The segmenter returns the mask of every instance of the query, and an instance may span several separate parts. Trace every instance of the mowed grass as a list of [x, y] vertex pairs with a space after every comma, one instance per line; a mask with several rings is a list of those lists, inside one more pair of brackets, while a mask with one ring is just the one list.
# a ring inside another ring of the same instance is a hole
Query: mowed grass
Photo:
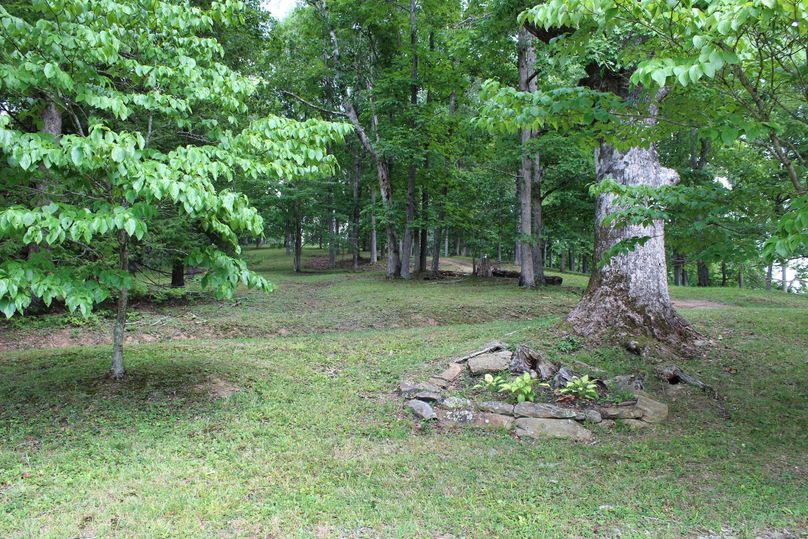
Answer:
[[[386, 282], [378, 272], [331, 271], [292, 275], [289, 258], [274, 250], [257, 250], [248, 255], [280, 289], [267, 297], [244, 291], [232, 302], [206, 301], [138, 313], [134, 335], [157, 322], [192, 338], [175, 339], [161, 332], [161, 342], [127, 346], [128, 378], [122, 383], [107, 382], [108, 345], [0, 352], [0, 537], [693, 537], [713, 532], [748, 537], [787, 529], [798, 536], [808, 531], [808, 394], [808, 299], [775, 292], [673, 289], [675, 299], [706, 301], [681, 312], [716, 344], [705, 358], [680, 364], [717, 389], [722, 403], [691, 389], [666, 390], [652, 378], [657, 358], [639, 359], [613, 347], [562, 353], [556, 324], [575, 302], [586, 277], [565, 274], [565, 286], [522, 292], [509, 280], [450, 279], [443, 281]], [[424, 379], [453, 357], [494, 339], [528, 344], [572, 365], [580, 361], [604, 370], [598, 376], [638, 372], [647, 375], [651, 392], [670, 404], [670, 422], [642, 431], [595, 429], [597, 444], [583, 445], [560, 441], [522, 442], [500, 432], [419, 427], [403, 411], [395, 390], [402, 377]], [[31, 336], [24, 328], [4, 327], [7, 335]]]

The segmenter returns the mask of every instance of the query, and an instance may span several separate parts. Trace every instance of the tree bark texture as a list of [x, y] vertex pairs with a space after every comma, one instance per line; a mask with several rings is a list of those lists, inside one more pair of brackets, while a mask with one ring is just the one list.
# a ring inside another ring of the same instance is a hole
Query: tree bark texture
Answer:
[[[625, 239], [646, 236], [651, 238], [643, 245], [638, 245], [629, 253], [613, 257], [606, 266], [594, 266], [588, 287], [579, 303], [568, 316], [568, 320], [578, 332], [590, 337], [634, 335], [645, 335], [681, 349], [698, 334], [675, 312], [668, 291], [663, 221], [655, 221], [652, 226], [645, 227], [634, 225], [621, 228], [603, 225], [603, 220], [619, 207], [614, 195], [606, 193], [598, 196], [596, 203], [595, 242], [595, 260], [600, 260], [608, 249]], [[624, 153], [607, 144], [601, 144], [595, 155], [597, 181], [611, 178], [624, 185], [644, 185], [655, 187], [678, 183], [679, 178], [675, 171], [662, 166], [655, 147], [633, 147]]]

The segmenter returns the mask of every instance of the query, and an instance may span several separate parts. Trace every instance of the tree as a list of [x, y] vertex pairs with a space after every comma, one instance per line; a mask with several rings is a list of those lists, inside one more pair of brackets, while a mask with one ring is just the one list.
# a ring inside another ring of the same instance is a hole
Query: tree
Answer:
[[[244, 77], [221, 64], [222, 47], [207, 35], [216, 24], [233, 24], [240, 18], [239, 2], [216, 3], [207, 10], [156, 0], [134, 4], [105, 0], [35, 0], [28, 9], [0, 8], [0, 68], [4, 111], [0, 117], [0, 149], [7, 162], [2, 190], [37, 194], [16, 197], [15, 203], [0, 211], [0, 239], [17, 243], [27, 255], [0, 263], [0, 308], [7, 317], [23, 313], [36, 295], [46, 304], [63, 300], [69, 310], [87, 315], [95, 304], [117, 294], [117, 315], [113, 330], [112, 377], [120, 378], [124, 375], [123, 349], [128, 293], [134, 282], [130, 264], [132, 253], [148, 239], [159, 209], [169, 206], [180, 216], [194, 221], [209, 239], [187, 256], [186, 263], [208, 269], [201, 281], [219, 296], [229, 296], [239, 284], [270, 291], [273, 285], [248, 269], [240, 258], [239, 234], [261, 236], [264, 222], [243, 194], [216, 186], [238, 178], [306, 177], [333, 169], [334, 161], [324, 146], [350, 132], [349, 126], [315, 121], [301, 123], [277, 116], [250, 118], [247, 103], [261, 80]], [[159, 148], [152, 142], [152, 126], [160, 121], [188, 133], [191, 144]], [[216, 110], [203, 118], [198, 111]]]

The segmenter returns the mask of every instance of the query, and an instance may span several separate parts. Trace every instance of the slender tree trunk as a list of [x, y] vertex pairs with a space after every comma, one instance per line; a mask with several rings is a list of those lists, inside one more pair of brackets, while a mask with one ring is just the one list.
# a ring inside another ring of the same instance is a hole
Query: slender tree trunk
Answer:
[[532, 217], [531, 221], [533, 242], [532, 251], [534, 278], [536, 284], [545, 284], [544, 271], [543, 243], [541, 238], [542, 230], [542, 205], [541, 184], [542, 174], [540, 168], [540, 158], [537, 153], [533, 159], [532, 184]]
[[[596, 200], [595, 259], [600, 260], [608, 249], [625, 239], [646, 236], [650, 238], [644, 245], [638, 245], [629, 253], [611, 258], [609, 263], [602, 267], [595, 265], [587, 289], [579, 303], [568, 316], [568, 320], [578, 332], [590, 337], [647, 335], [680, 348], [697, 335], [688, 324], [674, 310], [668, 291], [663, 221], [656, 221], [649, 227], [633, 225], [622, 228], [603, 225], [604, 219], [620, 207], [613, 194], [601, 194]], [[595, 155], [597, 181], [611, 178], [623, 185], [658, 187], [677, 183], [679, 179], [675, 171], [662, 166], [655, 148], [633, 147], [624, 153], [607, 144], [601, 144]], [[653, 117], [656, 112], [655, 106], [652, 110]]]
[[284, 237], [284, 242], [285, 254], [288, 256], [292, 254], [292, 235], [290, 229], [290, 225], [288, 222], [285, 224]]
[[371, 226], [370, 237], [370, 250], [371, 264], [375, 264], [378, 262], [377, 241], [377, 231], [375, 211], [376, 198], [376, 190], [371, 188], [371, 205], [375, 210], [371, 212], [370, 221]]
[[360, 215], [360, 187], [362, 171], [362, 166], [358, 146], [355, 150], [355, 162], [352, 195], [353, 201], [351, 221], [352, 264], [354, 270], [359, 269], [360, 249], [359, 235]]
[[300, 216], [296, 216], [294, 226], [294, 259], [293, 257], [294, 272], [298, 273], [302, 272], [302, 221]]
[[[522, 129], [520, 133], [520, 140], [522, 151], [522, 156], [519, 177], [521, 183], [519, 191], [520, 217], [519, 231], [520, 235], [521, 273], [519, 281], [520, 286], [527, 288], [535, 288], [535, 277], [531, 242], [526, 239], [533, 233], [531, 208], [532, 198], [533, 170], [533, 160], [529, 154], [528, 145], [533, 137], [532, 129]], [[530, 91], [530, 83], [529, 79], [535, 68], [535, 52], [532, 45], [532, 38], [525, 28], [521, 27], [519, 31], [518, 46], [518, 59], [519, 89], [523, 91]]]
[[765, 289], [767, 290], [771, 290], [772, 288], [773, 272], [773, 263], [770, 262], [767, 267], [765, 282]]
[[[111, 373], [112, 378], [116, 380], [122, 379], [125, 373], [123, 348], [125, 336], [126, 319], [128, 302], [128, 288], [125, 283], [120, 289], [117, 304], [117, 310], [116, 317], [113, 328], [113, 347]], [[119, 252], [119, 268], [123, 273], [128, 273], [129, 269], [129, 256], [128, 252], [129, 238], [127, 232], [122, 230], [118, 234]]]
[[502, 242], [498, 240], [496, 250], [496, 254], [497, 262], [500, 263], [502, 262]]
[[676, 251], [674, 251], [672, 256], [673, 260], [673, 264], [674, 284], [677, 286], [681, 286], [683, 282], [683, 278], [682, 278], [684, 258], [682, 254]]
[[334, 199], [333, 192], [330, 192], [330, 198], [331, 206], [328, 217], [328, 235], [327, 239], [328, 245], [328, 268], [332, 269], [336, 267], [337, 245], [338, 240], [337, 235], [337, 226], [334, 205]]
[[703, 261], [699, 260], [697, 264], [698, 284], [699, 287], [706, 287], [710, 286], [709, 279], [709, 268], [707, 264]]
[[[415, 216], [415, 195], [417, 175], [417, 165], [413, 160], [408, 167], [406, 204], [405, 227], [402, 245], [401, 277], [405, 279], [411, 278], [410, 261], [413, 242], [413, 223]], [[417, 79], [418, 75], [417, 32], [417, 23], [416, 0], [410, 0], [409, 9], [411, 59], [410, 80], [410, 101], [412, 118], [411, 129], [415, 130], [414, 117], [417, 105], [418, 89]]]
[[185, 286], [185, 265], [183, 260], [175, 260], [172, 265], [171, 284], [171, 288], [181, 288]]
[[[442, 201], [439, 205], [438, 221], [437, 225], [434, 229], [434, 241], [432, 255], [431, 271], [433, 278], [439, 277], [440, 255], [441, 245], [442, 225], [445, 219], [445, 211], [446, 197], [448, 193], [448, 187], [444, 185]], [[443, 239], [444, 256], [448, 256], [448, 228]]]
[[744, 288], [744, 285], [743, 266], [739, 267], [737, 276], [738, 288], [740, 289]]
[[783, 292], [788, 292], [788, 285], [787, 272], [788, 264], [786, 260], [783, 260], [781, 266], [781, 281], [782, 285], [781, 287]]
[[422, 193], [422, 207], [421, 212], [422, 226], [420, 232], [419, 252], [417, 272], [420, 273], [426, 272], [428, 244], [428, 225], [429, 195], [425, 187]]
[[722, 260], [721, 265], [722, 280], [721, 285], [722, 287], [726, 287], [728, 279], [727, 269], [726, 262]]
[[444, 245], [444, 256], [447, 257], [449, 256], [449, 229], [448, 226], [445, 230]]
[[687, 287], [689, 286], [689, 273], [687, 270], [686, 264], [682, 264], [682, 286]]

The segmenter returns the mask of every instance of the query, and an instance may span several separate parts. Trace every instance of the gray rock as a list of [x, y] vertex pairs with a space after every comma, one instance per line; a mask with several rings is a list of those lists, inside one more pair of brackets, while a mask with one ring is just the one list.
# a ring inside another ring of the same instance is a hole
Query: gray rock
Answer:
[[440, 388], [441, 389], [447, 389], [449, 385], [449, 382], [443, 379], [435, 377], [431, 377], [428, 382], [428, 383]]
[[643, 392], [638, 392], [638, 398], [635, 405], [642, 413], [642, 420], [651, 423], [659, 423], [664, 421], [668, 415], [668, 405], [655, 400]]
[[621, 405], [604, 407], [600, 407], [598, 410], [604, 419], [638, 419], [642, 418], [643, 414], [642, 410], [638, 409], [633, 403], [626, 405]]
[[432, 407], [427, 403], [423, 401], [415, 399], [410, 399], [405, 404], [417, 418], [425, 420], [432, 420], [437, 418], [436, 414]]
[[511, 352], [507, 351], [488, 353], [468, 359], [468, 365], [470, 370], [473, 375], [478, 375], [499, 372], [508, 369], [510, 361]]
[[623, 419], [622, 421], [624, 425], [625, 425], [632, 429], [642, 429], [646, 428], [651, 424], [644, 421], [637, 419]]
[[409, 397], [421, 391], [440, 392], [442, 388], [430, 383], [417, 383], [407, 380], [403, 380], [400, 384], [399, 391], [402, 396]]
[[540, 418], [569, 419], [574, 419], [576, 416], [576, 411], [571, 409], [565, 408], [553, 404], [524, 402], [517, 404], [514, 408], [514, 415], [517, 417]]
[[469, 410], [445, 410], [439, 409], [437, 412], [437, 416], [440, 421], [461, 424], [471, 424], [474, 419], [475, 414]]
[[504, 402], [494, 401], [487, 401], [489, 402], [484, 402], [479, 405], [479, 409], [484, 412], [486, 412], [503, 415], [507, 415], [512, 416], [514, 412], [514, 406], [510, 404]]
[[472, 402], [468, 399], [453, 396], [449, 396], [441, 400], [439, 406], [446, 409], [451, 410], [471, 409], [473, 406]]
[[562, 387], [565, 387], [567, 383], [575, 377], [574, 373], [563, 367], [561, 367], [553, 377], [550, 383], [551, 387], [555, 389]]
[[626, 391], [633, 392], [637, 390], [642, 390], [644, 386], [644, 382], [642, 377], [631, 375], [619, 375], [609, 380], [606, 385], [610, 389], [618, 389], [622, 391]]
[[439, 392], [429, 391], [420, 391], [415, 394], [415, 399], [426, 401], [436, 402], [441, 400], [442, 396]]
[[460, 364], [452, 363], [441, 373], [434, 378], [443, 380], [448, 383], [454, 382], [461, 374], [463, 369]]
[[597, 410], [591, 409], [577, 411], [575, 419], [579, 421], [584, 421], [588, 420], [594, 423], [601, 423], [603, 420], [602, 415]]
[[492, 429], [500, 429], [509, 430], [513, 427], [514, 419], [512, 416], [486, 412], [482, 412], [475, 415], [473, 422], [474, 425]]
[[592, 432], [582, 426], [573, 420], [567, 419], [527, 418], [520, 418], [515, 420], [516, 432], [517, 436], [537, 439], [546, 438], [562, 438], [586, 442], [591, 441], [593, 437]]

